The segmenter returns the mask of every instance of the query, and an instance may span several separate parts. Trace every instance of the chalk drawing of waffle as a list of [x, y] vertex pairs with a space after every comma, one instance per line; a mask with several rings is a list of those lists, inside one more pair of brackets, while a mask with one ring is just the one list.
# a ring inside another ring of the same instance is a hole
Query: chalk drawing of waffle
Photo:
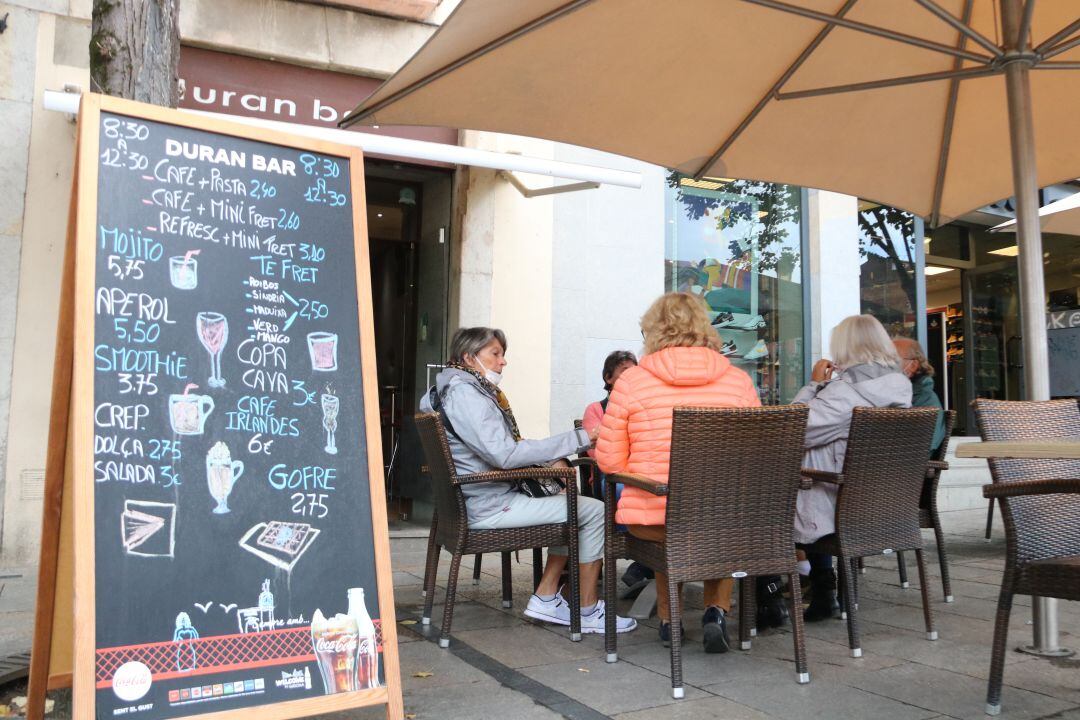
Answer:
[[175, 504], [133, 500], [127, 499], [120, 519], [122, 544], [127, 554], [145, 557], [173, 557], [174, 551], [175, 521]]
[[242, 548], [279, 568], [290, 571], [315, 540], [321, 531], [306, 523], [278, 521], [259, 522], [246, 532], [238, 543]]

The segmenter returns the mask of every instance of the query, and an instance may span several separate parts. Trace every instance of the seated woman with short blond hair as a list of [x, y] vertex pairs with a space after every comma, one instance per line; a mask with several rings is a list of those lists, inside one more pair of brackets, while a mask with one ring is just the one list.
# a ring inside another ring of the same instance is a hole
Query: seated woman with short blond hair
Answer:
[[[676, 406], [755, 407], [760, 405], [759, 395], [750, 377], [720, 354], [721, 341], [700, 298], [686, 293], [670, 293], [657, 299], [641, 319], [645, 354], [638, 366], [626, 369], [614, 384], [597, 441], [595, 455], [599, 468], [605, 472], [641, 474], [655, 481], [668, 483], [673, 410]], [[618, 502], [616, 518], [630, 533], [647, 541], [664, 542], [666, 499], [639, 489], [625, 487]], [[730, 609], [732, 578], [705, 581], [704, 645], [706, 652], [726, 652], [729, 648], [725, 618]], [[670, 643], [670, 610], [667, 592], [657, 592], [657, 610], [661, 620], [660, 637], [665, 645]], [[667, 578], [656, 572], [657, 584], [666, 586]]]

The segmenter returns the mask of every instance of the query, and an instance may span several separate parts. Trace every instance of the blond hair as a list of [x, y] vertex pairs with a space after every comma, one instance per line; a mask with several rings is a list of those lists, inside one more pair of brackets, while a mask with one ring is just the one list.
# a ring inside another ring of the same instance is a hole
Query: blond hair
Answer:
[[688, 293], [668, 293], [656, 299], [643, 316], [640, 323], [644, 338], [644, 349], [646, 354], [670, 347], [706, 347], [719, 351], [722, 343], [716, 331], [712, 326], [706, 307], [701, 299]]
[[847, 317], [834, 328], [830, 341], [830, 350], [833, 362], [843, 368], [864, 364], [876, 364], [886, 367], [898, 368], [900, 364], [900, 358], [890, 337], [879, 321], [871, 315], [856, 315]]

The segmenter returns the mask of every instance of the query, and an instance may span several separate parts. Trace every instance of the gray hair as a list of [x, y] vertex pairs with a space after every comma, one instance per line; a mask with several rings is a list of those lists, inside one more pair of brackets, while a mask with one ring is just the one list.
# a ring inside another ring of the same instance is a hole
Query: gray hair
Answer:
[[856, 315], [847, 317], [833, 329], [830, 341], [830, 350], [833, 362], [843, 368], [864, 364], [875, 364], [887, 367], [897, 368], [900, 364], [900, 358], [888, 333], [877, 319], [870, 315]]
[[466, 355], [475, 357], [480, 351], [494, 340], [500, 343], [505, 354], [508, 347], [506, 337], [502, 330], [488, 327], [474, 327], [470, 328], [461, 328], [456, 331], [451, 341], [449, 363], [465, 364]]

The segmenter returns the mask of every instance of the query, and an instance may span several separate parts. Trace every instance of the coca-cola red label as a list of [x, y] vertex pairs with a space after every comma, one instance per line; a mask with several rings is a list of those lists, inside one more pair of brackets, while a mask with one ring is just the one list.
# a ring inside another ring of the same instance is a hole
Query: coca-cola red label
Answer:
[[352, 634], [340, 635], [334, 639], [330, 639], [325, 637], [320, 637], [315, 640], [315, 650], [318, 652], [354, 652], [357, 647], [357, 635]]

